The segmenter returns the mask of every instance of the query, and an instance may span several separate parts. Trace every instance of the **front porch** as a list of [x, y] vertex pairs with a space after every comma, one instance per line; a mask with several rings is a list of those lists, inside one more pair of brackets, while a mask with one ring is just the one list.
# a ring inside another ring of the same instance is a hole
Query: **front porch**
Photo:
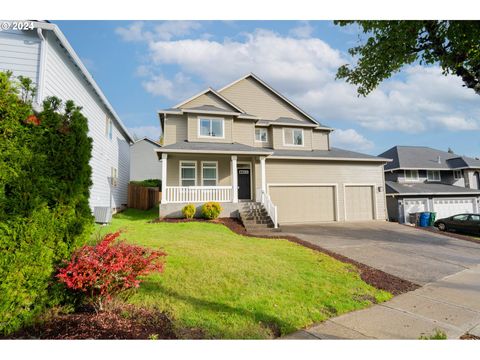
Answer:
[[182, 217], [181, 208], [185, 205], [191, 203], [196, 205], [198, 210], [206, 202], [212, 201], [221, 203], [224, 210], [220, 216], [227, 217], [238, 217], [238, 203], [244, 201], [260, 202], [265, 208], [272, 219], [276, 218], [276, 208], [271, 202], [266, 190], [265, 163], [266, 156], [245, 154], [225, 154], [164, 152], [160, 148], [162, 163], [162, 198], [160, 206], [160, 217]]

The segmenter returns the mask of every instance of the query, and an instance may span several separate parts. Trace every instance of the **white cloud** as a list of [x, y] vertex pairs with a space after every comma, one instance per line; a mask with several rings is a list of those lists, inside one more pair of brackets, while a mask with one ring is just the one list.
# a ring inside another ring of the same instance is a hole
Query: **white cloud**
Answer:
[[172, 38], [187, 36], [193, 31], [201, 29], [201, 23], [194, 21], [164, 21], [152, 27], [147, 27], [144, 22], [138, 21], [133, 23], [129, 26], [116, 28], [115, 31], [123, 40], [128, 42], [141, 41], [154, 41], [158, 40], [167, 41], [174, 39]]
[[330, 138], [331, 140], [332, 146], [336, 147], [345, 148], [350, 150], [359, 151], [366, 151], [370, 150], [374, 147], [374, 143], [366, 138], [355, 130], [353, 129], [348, 129], [344, 130], [338, 129], [332, 133]]
[[299, 26], [291, 29], [289, 32], [290, 35], [294, 37], [303, 38], [307, 38], [311, 36], [314, 30], [314, 27], [310, 25], [311, 24], [307, 21], [301, 21]]
[[137, 139], [140, 139], [144, 137], [147, 137], [151, 139], [156, 141], [160, 138], [161, 132], [160, 126], [140, 126], [136, 127], [129, 127], [128, 129], [130, 133], [133, 136]]
[[[388, 80], [365, 98], [357, 96], [355, 87], [341, 80], [335, 80], [336, 69], [348, 61], [344, 54], [320, 39], [311, 37], [310, 23], [304, 23], [291, 30], [287, 37], [268, 30], [260, 29], [243, 34], [243, 38], [217, 40], [199, 35], [194, 38], [185, 38], [197, 25], [185, 24], [174, 26], [174, 22], [168, 22], [158, 28], [147, 31], [134, 22], [129, 29], [133, 30], [129, 38], [142, 38], [148, 45], [147, 64], [139, 68], [138, 72], [143, 78], [143, 87], [151, 94], [164, 97], [174, 102], [187, 98], [205, 86], [220, 87], [250, 72], [254, 72], [318, 119], [327, 125], [332, 121], [359, 125], [370, 130], [383, 131], [388, 130], [415, 133], [437, 129], [467, 131], [479, 128], [480, 110], [477, 97], [472, 90], [462, 88], [462, 80], [454, 76], [444, 77], [438, 67], [411, 66], [403, 70], [401, 75]], [[172, 76], [158, 70], [167, 66], [177, 69]]]

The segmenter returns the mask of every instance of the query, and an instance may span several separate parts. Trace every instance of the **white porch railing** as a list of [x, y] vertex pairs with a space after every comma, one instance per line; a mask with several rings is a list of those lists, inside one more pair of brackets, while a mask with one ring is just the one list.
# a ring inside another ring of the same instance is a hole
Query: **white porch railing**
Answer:
[[212, 201], [221, 202], [232, 202], [232, 186], [166, 186], [165, 193], [161, 195], [165, 200], [165, 202], [174, 203], [191, 203]]
[[272, 220], [274, 224], [274, 228], [278, 228], [278, 217], [277, 206], [274, 205], [270, 197], [266, 192], [262, 190], [261, 193], [261, 202], [262, 204], [265, 208], [268, 214]]

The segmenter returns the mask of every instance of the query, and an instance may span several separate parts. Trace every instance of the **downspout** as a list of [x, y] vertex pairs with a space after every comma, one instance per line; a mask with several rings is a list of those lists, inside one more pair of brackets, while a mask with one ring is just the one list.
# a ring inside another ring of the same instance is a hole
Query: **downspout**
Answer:
[[37, 90], [36, 101], [38, 108], [42, 104], [43, 100], [44, 85], [45, 81], [45, 68], [47, 52], [46, 44], [46, 40], [42, 32], [42, 28], [37, 28], [37, 34], [41, 41], [40, 44], [40, 50], [39, 69], [38, 73]]

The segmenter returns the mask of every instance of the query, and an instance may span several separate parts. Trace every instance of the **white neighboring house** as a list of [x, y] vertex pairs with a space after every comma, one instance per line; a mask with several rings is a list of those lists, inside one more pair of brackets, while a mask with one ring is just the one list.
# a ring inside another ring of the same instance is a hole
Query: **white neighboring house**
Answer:
[[127, 192], [130, 175], [130, 155], [129, 146], [133, 140], [121, 120], [58, 27], [54, 24], [47, 22], [33, 22], [33, 30], [14, 30], [0, 31], [0, 71], [11, 70], [14, 76], [22, 75], [31, 78], [37, 88], [37, 93], [34, 105], [40, 107], [44, 99], [49, 96], [55, 96], [63, 100], [73, 100], [75, 104], [82, 107], [82, 112], [88, 119], [89, 135], [93, 140], [93, 149], [91, 163], [93, 184], [90, 190], [90, 207], [111, 207], [114, 212], [127, 204]]
[[134, 142], [130, 147], [130, 180], [138, 181], [150, 179], [161, 179], [161, 170], [162, 172], [161, 160], [159, 160], [155, 150], [161, 148], [160, 144], [146, 137]]

